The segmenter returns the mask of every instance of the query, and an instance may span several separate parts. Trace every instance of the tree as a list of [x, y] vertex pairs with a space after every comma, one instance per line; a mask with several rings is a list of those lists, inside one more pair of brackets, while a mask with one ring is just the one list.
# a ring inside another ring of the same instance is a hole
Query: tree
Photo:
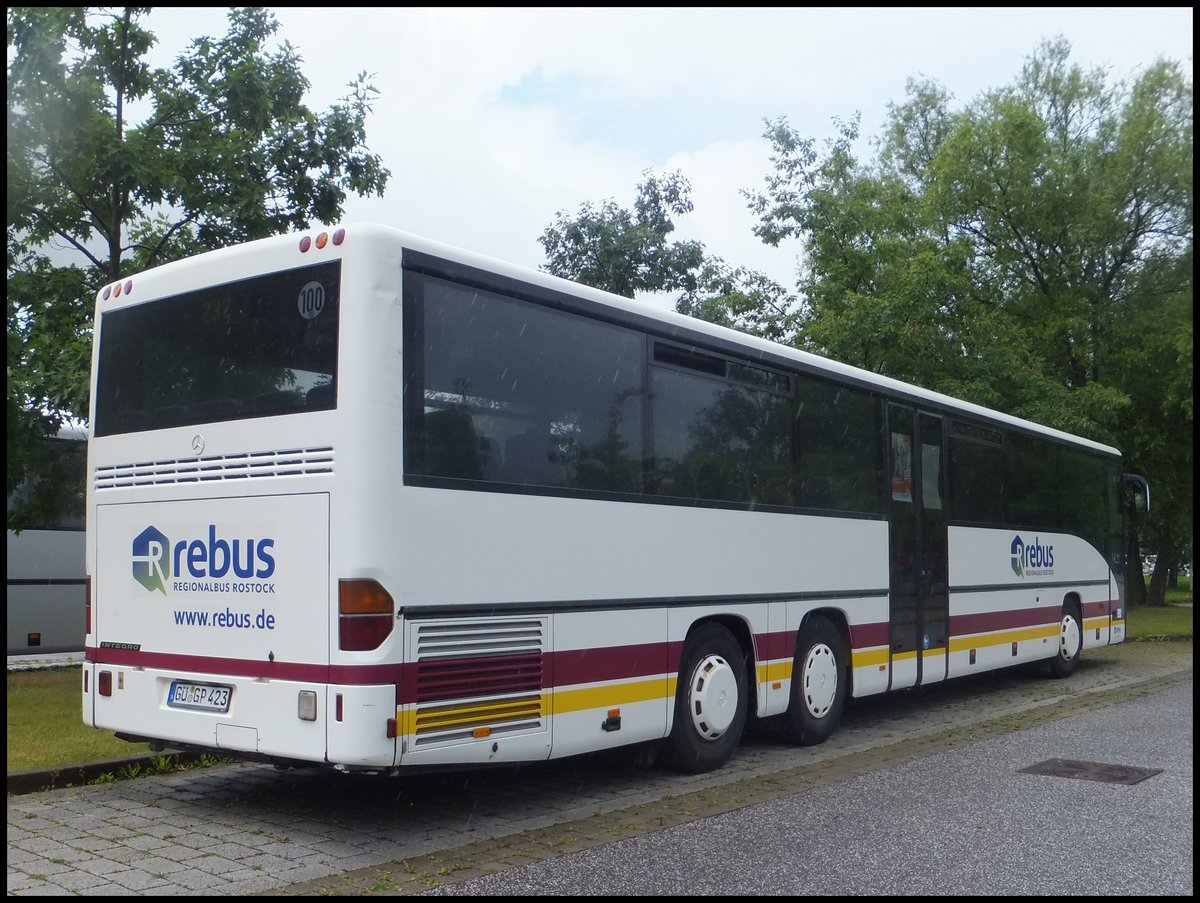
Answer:
[[643, 176], [632, 211], [620, 207], [612, 200], [605, 201], [598, 208], [589, 203], [582, 204], [574, 219], [561, 210], [539, 238], [547, 257], [546, 272], [631, 298], [639, 291], [648, 292], [685, 290], [694, 287], [696, 271], [703, 263], [703, 246], [698, 242], [670, 242], [667, 237], [676, 229], [672, 217], [691, 213], [690, 183], [678, 172], [659, 176], [647, 171]]
[[761, 239], [773, 245], [786, 236], [801, 236], [805, 253], [797, 334], [806, 346], [829, 356], [1117, 446], [1154, 487], [1155, 502], [1144, 533], [1169, 563], [1192, 544], [1191, 403], [1192, 86], [1177, 64], [1160, 60], [1127, 85], [1069, 64], [1069, 45], [1057, 40], [1041, 44], [1012, 85], [989, 91], [956, 112], [946, 91], [928, 81], [909, 81], [907, 101], [893, 106], [875, 158], [865, 164], [856, 159], [857, 119], [845, 124], [823, 153], [781, 119], [767, 124], [774, 168], [763, 191], [747, 193]]
[[681, 313], [784, 344], [798, 343], [797, 326], [799, 313], [797, 298], [780, 284], [760, 272], [743, 267], [732, 267], [719, 257], [706, 257], [691, 284], [676, 300], [675, 309]]
[[[92, 306], [96, 290], [124, 274], [210, 249], [339, 219], [348, 192], [382, 194], [390, 174], [365, 145], [365, 128], [375, 90], [365, 72], [350, 82], [348, 95], [321, 114], [301, 102], [308, 87], [297, 51], [288, 43], [269, 46], [279, 26], [266, 8], [231, 8], [228, 33], [221, 38], [198, 37], [170, 68], [153, 68], [145, 61], [155, 37], [138, 23], [150, 9], [20, 8], [8, 8], [8, 489], [41, 475], [40, 442], [66, 419], [87, 420]], [[9, 512], [9, 529], [53, 513], [19, 508]]]
[[671, 242], [668, 237], [675, 229], [674, 218], [692, 212], [690, 184], [679, 171], [660, 176], [646, 171], [638, 188], [634, 210], [627, 210], [609, 199], [597, 207], [585, 202], [573, 218], [561, 210], [539, 239], [549, 260], [541, 269], [555, 275], [632, 298], [639, 293], [678, 292], [675, 306], [680, 312], [778, 341], [789, 341], [793, 337], [796, 299], [780, 285], [757, 271], [731, 266], [719, 257], [707, 255], [701, 242]]

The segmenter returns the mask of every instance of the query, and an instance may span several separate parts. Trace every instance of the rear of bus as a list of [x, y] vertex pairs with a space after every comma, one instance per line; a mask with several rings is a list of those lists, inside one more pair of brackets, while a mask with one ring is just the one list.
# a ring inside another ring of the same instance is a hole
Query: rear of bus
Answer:
[[[354, 363], [378, 358], [387, 335], [400, 336], [400, 261], [395, 239], [365, 227], [354, 237], [342, 230], [268, 239], [164, 266], [109, 285], [97, 294], [88, 471], [87, 571], [91, 582], [83, 686], [84, 723], [160, 748], [206, 749], [235, 757], [380, 769], [394, 766], [398, 652], [393, 601], [364, 564], [379, 546], [370, 522], [347, 516], [375, 491], [356, 452], [400, 439], [370, 421], [387, 394], [369, 368]], [[343, 558], [330, 546], [334, 533]]]

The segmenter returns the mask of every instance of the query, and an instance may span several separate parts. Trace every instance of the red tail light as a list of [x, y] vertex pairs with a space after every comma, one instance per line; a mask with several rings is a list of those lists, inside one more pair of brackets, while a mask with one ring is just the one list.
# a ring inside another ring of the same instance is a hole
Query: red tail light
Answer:
[[391, 633], [394, 623], [394, 603], [389, 593], [377, 581], [366, 579], [339, 580], [339, 649], [347, 651], [365, 651], [378, 648]]

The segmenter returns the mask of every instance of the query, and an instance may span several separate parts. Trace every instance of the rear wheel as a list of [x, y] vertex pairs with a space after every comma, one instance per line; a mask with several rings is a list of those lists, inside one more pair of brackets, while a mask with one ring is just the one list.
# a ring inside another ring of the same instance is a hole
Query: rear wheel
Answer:
[[845, 652], [841, 635], [827, 618], [815, 615], [802, 628], [798, 636], [793, 668], [789, 706], [784, 718], [786, 733], [791, 741], [800, 745], [817, 745], [829, 738], [841, 716], [848, 690], [845, 668]]
[[673, 724], [665, 749], [667, 763], [673, 768], [690, 773], [702, 773], [718, 769], [729, 760], [739, 744], [747, 720], [749, 691], [743, 651], [730, 631], [718, 624], [710, 623], [700, 627], [690, 636], [685, 647], [677, 688]]
[[1077, 606], [1072, 603], [1064, 603], [1060, 624], [1059, 641], [1057, 653], [1050, 663], [1050, 673], [1053, 678], [1061, 679], [1069, 676], [1077, 669], [1082, 647], [1082, 624]]

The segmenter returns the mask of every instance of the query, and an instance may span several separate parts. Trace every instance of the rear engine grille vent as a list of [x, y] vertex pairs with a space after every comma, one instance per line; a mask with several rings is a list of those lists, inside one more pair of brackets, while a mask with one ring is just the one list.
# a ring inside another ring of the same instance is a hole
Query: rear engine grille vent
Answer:
[[117, 465], [97, 468], [94, 474], [94, 484], [97, 491], [148, 485], [184, 484], [259, 478], [332, 474], [334, 469], [334, 451], [332, 447], [317, 447], [174, 459]]
[[484, 728], [487, 736], [544, 729], [546, 702], [542, 693], [545, 623], [541, 618], [508, 621], [442, 622], [421, 623], [417, 626], [414, 731], [415, 746], [467, 740]]

